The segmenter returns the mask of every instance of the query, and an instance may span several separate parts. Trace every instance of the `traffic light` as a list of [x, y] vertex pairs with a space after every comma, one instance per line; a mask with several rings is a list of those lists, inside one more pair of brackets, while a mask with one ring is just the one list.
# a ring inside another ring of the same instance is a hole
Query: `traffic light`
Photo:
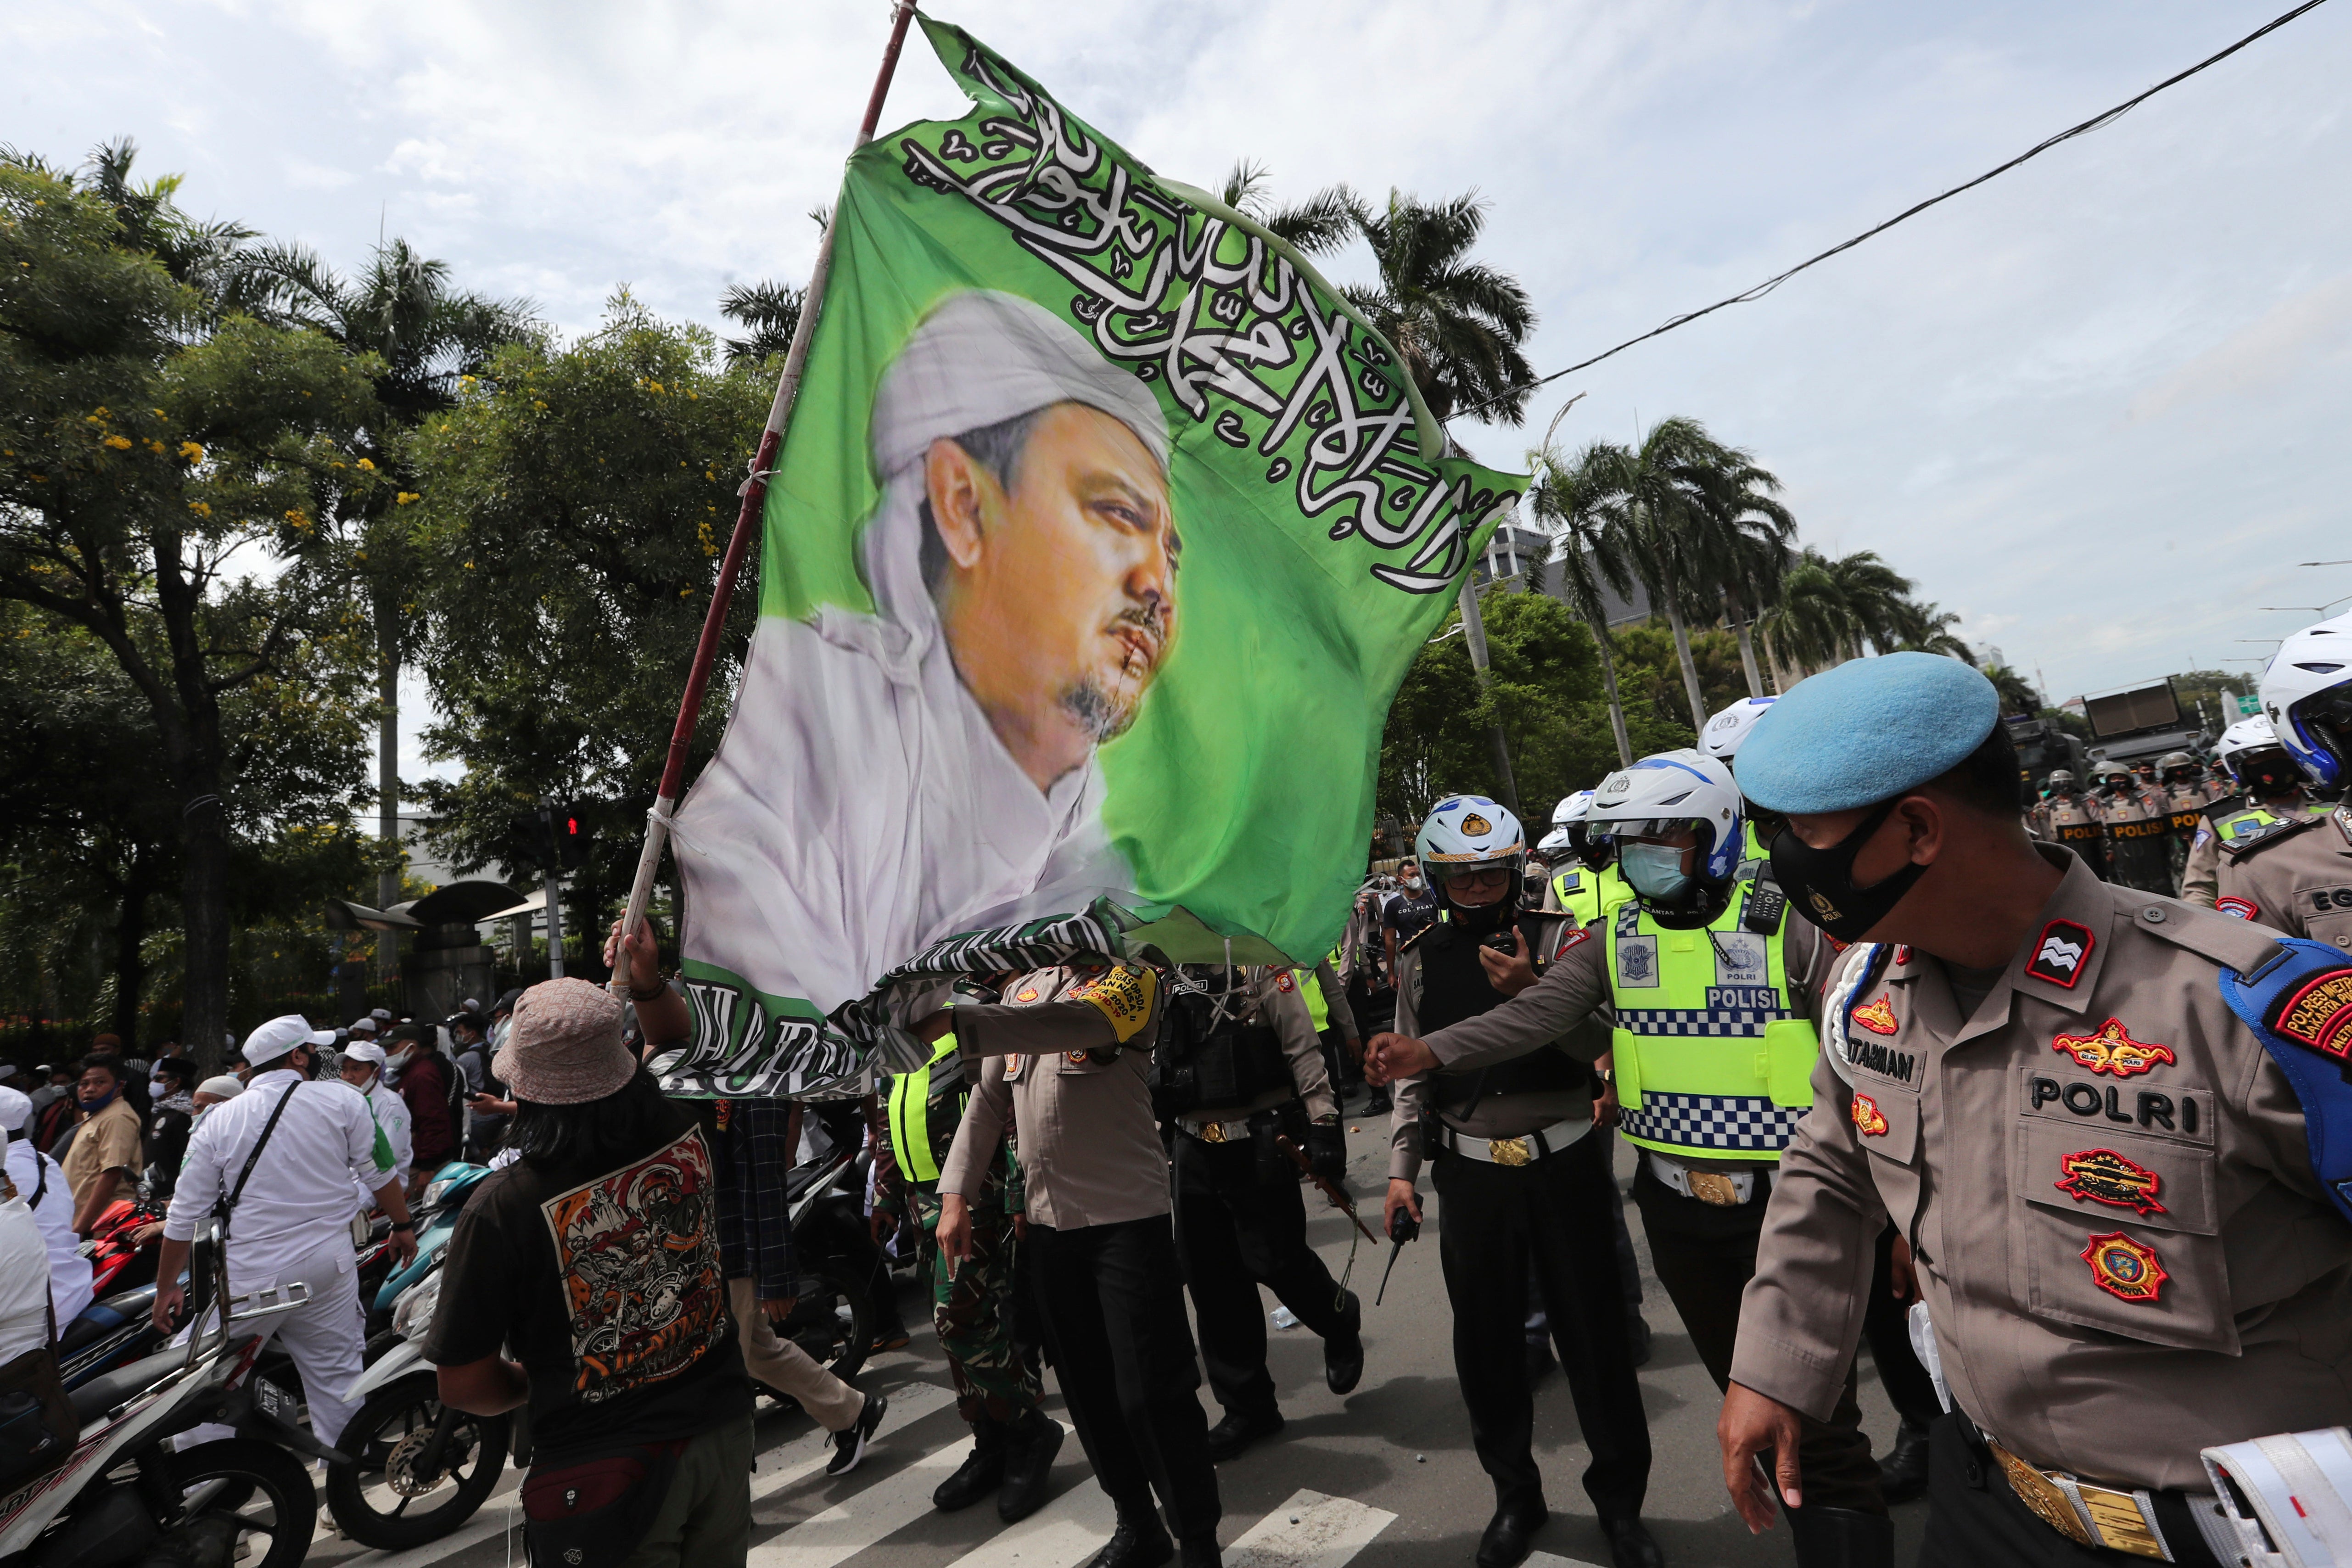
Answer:
[[559, 813], [555, 820], [555, 836], [559, 863], [568, 869], [578, 869], [586, 864], [594, 835], [589, 817], [589, 805], [574, 805]]

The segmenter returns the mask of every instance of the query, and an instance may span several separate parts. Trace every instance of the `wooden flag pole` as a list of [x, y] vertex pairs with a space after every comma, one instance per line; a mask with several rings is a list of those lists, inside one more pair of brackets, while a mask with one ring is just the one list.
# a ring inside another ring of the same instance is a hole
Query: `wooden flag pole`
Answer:
[[[740, 489], [741, 504], [712, 593], [677, 719], [622, 930], [633, 931], [645, 915], [664, 847], [668, 840], [693, 734], [723, 632], [737, 577], [763, 515], [767, 486], [791, 420], [826, 289], [837, 225], [828, 222], [804, 292], [802, 310], [749, 476]], [[916, 5], [915, 0], [898, 0], [880, 67], [853, 147], [862, 147], [873, 138]], [[633, 984], [625, 950], [617, 952], [611, 987], [625, 994]]]

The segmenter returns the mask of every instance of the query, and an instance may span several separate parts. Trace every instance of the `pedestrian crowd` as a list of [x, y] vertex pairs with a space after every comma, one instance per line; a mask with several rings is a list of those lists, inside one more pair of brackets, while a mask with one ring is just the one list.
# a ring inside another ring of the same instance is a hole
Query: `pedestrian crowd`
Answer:
[[[533, 1553], [580, 1568], [746, 1561], [755, 1387], [793, 1399], [831, 1435], [830, 1474], [859, 1465], [889, 1406], [823, 1365], [794, 1314], [810, 1282], [812, 1164], [865, 1173], [836, 1253], [879, 1279], [847, 1360], [908, 1342], [886, 1288], [890, 1259], [913, 1263], [972, 1444], [932, 1500], [1017, 1521], [1040, 1508], [1064, 1430], [1043, 1408], [1047, 1366], [1117, 1525], [1093, 1568], [1218, 1563], [1219, 1466], [1284, 1434], [1261, 1291], [1320, 1340], [1326, 1386], [1345, 1396], [1378, 1368], [1360, 1303], [1306, 1242], [1309, 1204], [1352, 1207], [1342, 1110], [1387, 1116], [1380, 1230], [1401, 1247], [1433, 1217], [1467, 1434], [1494, 1489], [1478, 1568], [1516, 1568], [1549, 1518], [1531, 1388], [1556, 1363], [1588, 1450], [1580, 1479], [1620, 1568], [1666, 1561], [1644, 1520], [1653, 1443], [1637, 1373], [1652, 1345], [1626, 1200], [1672, 1310], [1718, 1389], [1725, 1486], [1752, 1530], [1781, 1521], [1806, 1568], [1892, 1563], [1891, 1502], [1927, 1497], [1927, 1564], [2267, 1562], [2311, 1509], [2349, 1520], [2352, 1408], [2352, 616], [2289, 638], [2263, 685], [2266, 716], [2232, 726], [2210, 765], [2180, 752], [2098, 779], [2026, 780], [1991, 684], [1961, 662], [1916, 653], [1855, 660], [1713, 717], [1694, 746], [1643, 758], [1559, 804], [1538, 844], [1504, 804], [1473, 794], [1436, 800], [1403, 855], [1374, 863], [1332, 951], [1307, 965], [1131, 960], [964, 977], [905, 1015], [929, 1060], [851, 1100], [668, 1100], [646, 1063], [694, 1035], [694, 1006], [647, 925], [609, 935], [610, 988], [559, 978], [429, 1026], [379, 1014], [331, 1031], [289, 1015], [246, 1037], [236, 1074], [205, 1079], [174, 1047], [149, 1063], [107, 1049], [0, 1094], [14, 1189], [33, 1202], [58, 1312], [71, 1315], [73, 1243], [124, 1202], [162, 1202], [159, 1322], [202, 1221], [219, 1216], [233, 1286], [302, 1280], [309, 1302], [275, 1330], [301, 1372], [312, 1428], [331, 1445], [360, 1361], [352, 1221], [379, 1210], [406, 1256], [410, 1203], [451, 1160], [496, 1164], [458, 1218], [425, 1352], [448, 1406], [485, 1417], [527, 1407], [535, 1446], [521, 1499]], [[1878, 1446], [1862, 1429], [1855, 1353], [1864, 1342], [1899, 1423]]]

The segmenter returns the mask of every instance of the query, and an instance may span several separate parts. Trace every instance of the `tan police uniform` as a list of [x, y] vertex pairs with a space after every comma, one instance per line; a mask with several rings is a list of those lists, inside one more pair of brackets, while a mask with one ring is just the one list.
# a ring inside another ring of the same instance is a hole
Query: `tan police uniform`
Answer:
[[2217, 908], [2285, 932], [2352, 951], [2352, 805], [2320, 808], [2302, 821], [2239, 848], [2223, 850], [2219, 855]]
[[[2162, 1533], [2180, 1561], [2198, 1562], [2191, 1495], [2206, 1490], [2200, 1447], [2352, 1421], [2352, 1231], [2329, 1206], [2310, 1170], [2302, 1110], [2284, 1077], [2221, 998], [2218, 969], [2252, 970], [2273, 951], [2270, 934], [2176, 901], [2112, 886], [2045, 849], [2065, 875], [2027, 941], [1969, 1012], [1939, 961], [1897, 947], [1887, 970], [1849, 995], [1851, 955], [1832, 984], [1833, 1016], [1814, 1079], [1815, 1103], [1786, 1152], [1742, 1317], [1733, 1378], [1803, 1413], [1826, 1413], [1863, 1323], [1871, 1237], [1888, 1215], [1910, 1240], [1953, 1405], [1992, 1447], [1938, 1431], [1935, 1485], [2002, 1489], [2077, 1541], [2089, 1541], [2086, 1510], [2105, 1546], [2140, 1555]], [[1958, 1559], [1931, 1543], [1927, 1561]]]
[[2187, 902], [2214, 908], [2220, 894], [2220, 868], [2224, 847], [2231, 844], [2237, 826], [2231, 819], [2254, 810], [2288, 822], [2300, 816], [2322, 815], [2330, 809], [2326, 805], [2310, 801], [2299, 790], [2292, 799], [2250, 803], [2241, 795], [2224, 795], [2209, 803], [2191, 843], [2183, 877], [2181, 896]]
[[2028, 813], [2029, 830], [2037, 837], [2071, 847], [2096, 870], [2105, 871], [2102, 804], [2087, 791], [2072, 798], [2053, 794], [2037, 803]]
[[1156, 1491], [1171, 1529], [1187, 1541], [1213, 1533], [1221, 1510], [1197, 1390], [1200, 1381], [1171, 1226], [1167, 1160], [1152, 1113], [1148, 1076], [1166, 1001], [1159, 973], [1144, 964], [1122, 964], [1101, 970], [1043, 969], [1014, 978], [997, 1005], [957, 1004], [951, 1016], [960, 1050], [982, 1060], [965, 1115], [940, 1175], [940, 1190], [977, 1200], [1003, 1135], [1017, 1121], [1029, 1220], [1028, 1250], [1022, 1266], [1039, 1307], [1051, 1359], [1088, 1460], [1122, 1521], [1146, 1528]]

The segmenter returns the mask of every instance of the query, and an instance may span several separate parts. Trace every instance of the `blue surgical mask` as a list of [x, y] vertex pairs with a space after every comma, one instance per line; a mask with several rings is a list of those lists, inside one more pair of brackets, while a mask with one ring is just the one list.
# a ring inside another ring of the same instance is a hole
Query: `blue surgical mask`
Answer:
[[1644, 900], [1671, 904], [1680, 900], [1692, 889], [1693, 877], [1682, 868], [1685, 850], [1668, 846], [1644, 843], [1626, 843], [1619, 848], [1619, 869], [1635, 893]]

